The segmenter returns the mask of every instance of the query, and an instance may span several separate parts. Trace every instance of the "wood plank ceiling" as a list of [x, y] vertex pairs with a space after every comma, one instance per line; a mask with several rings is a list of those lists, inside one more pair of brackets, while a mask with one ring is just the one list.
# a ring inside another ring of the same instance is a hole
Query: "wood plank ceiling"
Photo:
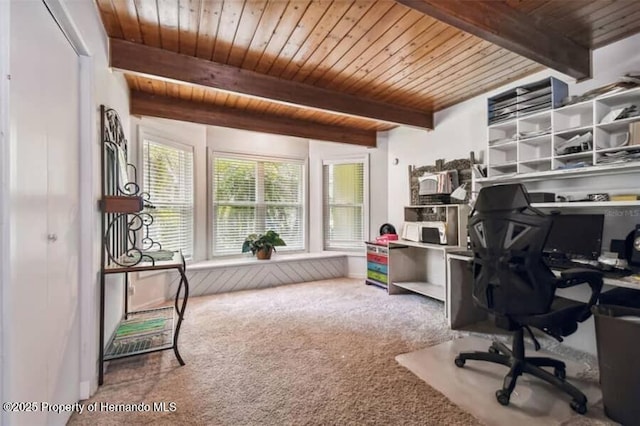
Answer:
[[[424, 14], [409, 1], [370, 0], [96, 0], [108, 37], [181, 54], [280, 79], [312, 86], [395, 107], [422, 111], [427, 115], [543, 69], [540, 64]], [[137, 73], [124, 71], [131, 92], [153, 95], [152, 99], [179, 98], [184, 106], [192, 105], [265, 119], [281, 119], [331, 128], [344, 128], [347, 135], [340, 142], [349, 142], [348, 130], [372, 133], [392, 128], [396, 123], [295, 105], [231, 92], [173, 79], [153, 77], [153, 72]], [[507, 0], [502, 3], [521, 15], [578, 45], [591, 49], [603, 46], [640, 31], [640, 1], [630, 0]], [[207, 123], [223, 125], [227, 119], [211, 120]], [[417, 0], [412, 3], [438, 3], [430, 0]], [[371, 144], [363, 139], [356, 143]]]

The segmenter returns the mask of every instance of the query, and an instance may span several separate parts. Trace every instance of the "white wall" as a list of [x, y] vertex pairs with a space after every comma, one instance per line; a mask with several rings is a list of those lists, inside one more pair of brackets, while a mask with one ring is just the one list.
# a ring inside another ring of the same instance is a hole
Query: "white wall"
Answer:
[[[9, 282], [11, 275], [10, 267], [11, 263], [10, 256], [10, 179], [11, 154], [9, 137], [9, 106], [10, 80], [2, 77], [8, 75], [10, 71], [10, 4], [6, 2], [0, 2], [0, 308], [5, 313], [5, 289]], [[5, 365], [5, 315], [0, 312], [0, 401], [5, 401], [5, 374], [3, 366]], [[2, 413], [0, 417], [0, 423], [4, 423], [6, 414]]]
[[303, 159], [307, 158], [309, 151], [309, 144], [307, 139], [296, 137], [262, 133], [215, 126], [207, 126], [207, 146], [214, 151], [239, 153], [253, 155], [260, 155], [276, 157], [285, 157]]

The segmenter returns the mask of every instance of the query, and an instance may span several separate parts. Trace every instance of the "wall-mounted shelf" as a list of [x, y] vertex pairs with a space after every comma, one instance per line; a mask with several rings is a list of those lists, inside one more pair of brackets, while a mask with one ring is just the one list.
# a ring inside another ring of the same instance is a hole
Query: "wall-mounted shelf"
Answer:
[[635, 173], [640, 172], [640, 162], [632, 162], [628, 163], [623, 163], [604, 165], [597, 165], [589, 167], [570, 169], [553, 170], [540, 172], [525, 173], [507, 176], [497, 176], [475, 179], [474, 182], [479, 184], [490, 183], [530, 182], [535, 181], [546, 180], [550, 178], [557, 179], [564, 179], [579, 178], [593, 176], [603, 176], [616, 174]]
[[[489, 110], [490, 124], [488, 128], [487, 159], [489, 179], [504, 176], [512, 179], [514, 174], [518, 175], [539, 172], [617, 165], [626, 162], [640, 162], [640, 116], [637, 112], [640, 108], [640, 88], [633, 88], [574, 104], [530, 115], [516, 115], [508, 120], [491, 124], [491, 109], [495, 99], [489, 98]], [[537, 163], [533, 160], [544, 160]]]
[[539, 208], [567, 208], [590, 207], [640, 207], [640, 200], [636, 201], [604, 201], [600, 202], [594, 201], [561, 202], [537, 203], [532, 203], [531, 206]]

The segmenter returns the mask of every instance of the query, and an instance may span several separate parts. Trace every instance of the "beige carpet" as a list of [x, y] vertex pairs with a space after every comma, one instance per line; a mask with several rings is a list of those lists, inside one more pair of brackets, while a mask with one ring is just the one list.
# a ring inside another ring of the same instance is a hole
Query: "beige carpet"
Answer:
[[103, 412], [75, 414], [69, 424], [103, 425], [108, 424], [289, 425], [358, 425], [367, 424], [390, 425], [471, 425], [480, 423], [395, 361], [395, 356], [438, 344], [458, 336], [445, 324], [443, 304], [418, 295], [389, 296], [381, 289], [364, 285], [361, 280], [341, 279], [195, 298], [190, 300], [180, 340], [181, 353], [187, 365], [180, 368], [171, 351], [112, 362], [105, 377], [105, 383], [91, 400], [84, 402], [133, 403], [174, 402], [175, 412], [115, 413]]
[[[562, 360], [567, 364], [567, 379], [587, 396], [588, 403], [588, 412], [586, 416], [582, 416], [572, 411], [569, 405], [570, 397], [558, 389], [541, 380], [526, 374], [520, 377], [511, 398], [509, 406], [503, 407], [496, 400], [494, 392], [502, 387], [504, 377], [508, 370], [505, 366], [479, 361], [468, 361], [463, 369], [456, 367], [453, 361], [460, 352], [486, 351], [491, 344], [491, 339], [470, 336], [446, 342], [397, 357], [398, 362], [448, 397], [456, 404], [487, 424], [498, 426], [509, 426], [519, 424], [531, 426], [571, 425], [578, 424], [616, 424], [605, 417], [602, 408], [602, 393], [596, 381], [585, 372], [584, 366], [568, 357], [541, 351], [537, 352], [534, 356], [549, 356]], [[531, 356], [533, 349], [526, 348]]]
[[[115, 361], [109, 365], [104, 384], [85, 405], [98, 402], [98, 411], [74, 415], [68, 424], [75, 425], [139, 424], [250, 425], [444, 425], [500, 424], [492, 418], [476, 413], [482, 422], [459, 407], [418, 377], [429, 379], [424, 367], [414, 368], [416, 376], [395, 361], [397, 355], [399, 360], [430, 351], [426, 349], [470, 334], [448, 330], [442, 303], [417, 295], [388, 295], [381, 289], [364, 285], [361, 280], [339, 279], [195, 298], [190, 300], [180, 339], [181, 352], [187, 364], [181, 368], [170, 351]], [[100, 412], [100, 403], [119, 404], [149, 404], [150, 412]], [[603, 416], [601, 405], [591, 409], [596, 418], [573, 417], [564, 424], [577, 425], [612, 424]], [[428, 372], [444, 373], [454, 364], [447, 357], [431, 367]], [[597, 382], [597, 371], [588, 368], [584, 377]], [[153, 403], [166, 403], [167, 412], [153, 411]], [[565, 350], [543, 339], [542, 343], [557, 353]], [[568, 351], [568, 356], [586, 366], [579, 353]], [[475, 397], [473, 402], [493, 408], [495, 404]], [[472, 413], [478, 408], [460, 403]], [[439, 387], [446, 394], [450, 391]]]

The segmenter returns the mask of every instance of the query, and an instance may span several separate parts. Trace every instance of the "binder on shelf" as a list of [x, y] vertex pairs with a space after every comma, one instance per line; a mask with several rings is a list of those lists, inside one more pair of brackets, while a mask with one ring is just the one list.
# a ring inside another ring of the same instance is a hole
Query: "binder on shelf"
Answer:
[[629, 141], [628, 145], [640, 145], [640, 121], [632, 123], [629, 126]]

